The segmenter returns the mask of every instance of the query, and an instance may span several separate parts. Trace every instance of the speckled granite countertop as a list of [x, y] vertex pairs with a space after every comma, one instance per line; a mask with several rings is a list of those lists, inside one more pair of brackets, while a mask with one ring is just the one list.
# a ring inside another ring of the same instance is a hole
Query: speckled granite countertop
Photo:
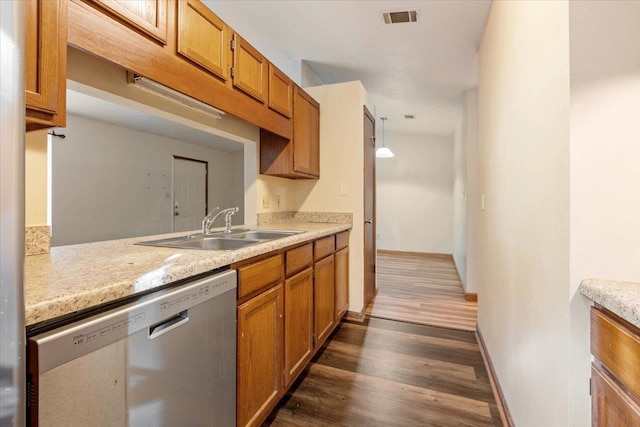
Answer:
[[580, 292], [587, 297], [636, 326], [640, 327], [640, 283], [588, 279], [581, 282], [580, 287]]
[[139, 242], [192, 234], [186, 232], [65, 246], [51, 248], [51, 253], [26, 257], [25, 268], [25, 314], [27, 326], [140, 293], [225, 266], [229, 264], [293, 245], [346, 230], [352, 228], [351, 224], [337, 223], [293, 223], [259, 226], [251, 226], [252, 229], [277, 229], [306, 232], [231, 251], [213, 251], [190, 249], [178, 249], [133, 245]]

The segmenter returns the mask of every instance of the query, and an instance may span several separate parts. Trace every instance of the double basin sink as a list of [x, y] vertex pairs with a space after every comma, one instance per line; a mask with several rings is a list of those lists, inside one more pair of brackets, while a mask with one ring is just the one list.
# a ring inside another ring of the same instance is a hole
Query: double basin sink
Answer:
[[248, 246], [290, 236], [296, 234], [303, 232], [300, 231], [260, 230], [233, 230], [229, 233], [224, 233], [220, 232], [208, 235], [198, 234], [137, 243], [137, 245], [156, 246], [173, 248], [196, 249], [217, 251], [234, 250]]

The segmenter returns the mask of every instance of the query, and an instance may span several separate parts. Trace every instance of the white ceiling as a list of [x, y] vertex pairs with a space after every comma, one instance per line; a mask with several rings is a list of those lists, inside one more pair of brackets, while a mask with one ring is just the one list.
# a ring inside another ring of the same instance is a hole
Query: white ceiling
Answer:
[[[287, 1], [205, 0], [208, 6], [281, 68], [283, 61], [306, 61], [323, 82], [332, 83], [361, 80], [377, 106], [377, 117], [387, 116], [386, 129], [394, 131], [451, 135], [455, 127], [463, 93], [477, 85], [477, 71], [476, 54], [491, 4], [490, 0], [376, 1]], [[418, 10], [418, 23], [384, 24], [382, 11]], [[403, 118], [403, 114], [415, 114], [416, 119], [412, 121]]]
[[[72, 90], [67, 90], [67, 113], [143, 132], [230, 152], [243, 150], [242, 143], [229, 140], [214, 134], [200, 130], [132, 108]], [[66, 132], [71, 131], [67, 128]]]

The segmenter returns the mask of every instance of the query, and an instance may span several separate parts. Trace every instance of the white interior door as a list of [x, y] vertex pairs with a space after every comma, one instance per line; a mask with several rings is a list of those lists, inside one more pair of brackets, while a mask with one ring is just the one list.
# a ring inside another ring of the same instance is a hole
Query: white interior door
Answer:
[[207, 212], [207, 163], [199, 161], [174, 157], [173, 174], [173, 231], [176, 232], [196, 230], [201, 228], [202, 221]]

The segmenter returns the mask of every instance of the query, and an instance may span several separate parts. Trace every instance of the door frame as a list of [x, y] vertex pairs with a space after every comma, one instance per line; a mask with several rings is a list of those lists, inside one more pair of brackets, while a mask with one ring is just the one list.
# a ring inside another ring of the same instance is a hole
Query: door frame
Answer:
[[203, 163], [205, 166], [205, 212], [203, 218], [207, 215], [209, 211], [208, 198], [208, 183], [209, 179], [208, 165], [208, 161], [201, 160], [182, 156], [177, 155], [173, 155], [172, 164], [172, 177], [171, 181], [172, 187], [171, 191], [172, 195], [172, 231], [174, 231], [175, 202], [175, 160], [182, 160], [191, 161], [199, 163]]
[[[365, 140], [366, 130], [366, 118], [368, 117], [373, 122], [374, 154], [374, 158], [372, 166], [373, 178], [372, 187], [373, 185], [373, 209], [372, 220], [373, 236], [372, 241], [373, 245], [374, 269], [372, 273], [373, 279], [373, 295], [372, 300], [377, 294], [377, 274], [376, 261], [377, 255], [376, 232], [376, 176], [375, 147], [376, 121], [374, 117], [365, 105], [363, 105], [363, 178], [365, 178], [363, 184], [363, 227], [367, 227], [364, 223], [364, 216], [366, 216], [366, 151], [369, 147], [367, 145], [368, 141]], [[363, 268], [364, 280], [367, 276], [366, 247], [366, 230], [363, 229], [363, 254], [365, 262]], [[363, 314], [371, 300], [367, 302], [367, 284], [363, 279], [363, 303], [364, 301]]]

